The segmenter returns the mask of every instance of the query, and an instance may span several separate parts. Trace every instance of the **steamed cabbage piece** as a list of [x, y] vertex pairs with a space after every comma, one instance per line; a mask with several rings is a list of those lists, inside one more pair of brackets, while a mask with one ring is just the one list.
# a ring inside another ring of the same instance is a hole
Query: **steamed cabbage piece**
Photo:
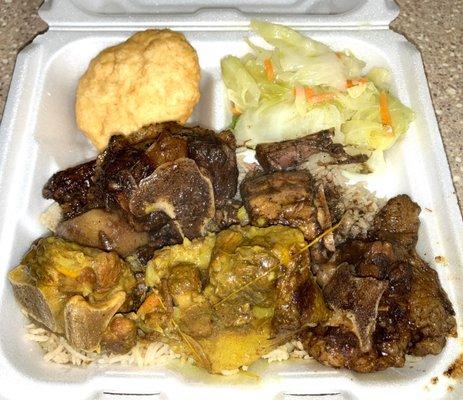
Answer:
[[[335, 140], [363, 152], [383, 151], [392, 146], [399, 136], [405, 133], [414, 117], [413, 112], [388, 92], [390, 74], [385, 68], [373, 68], [364, 76], [365, 63], [349, 52], [335, 52], [326, 45], [304, 36], [288, 27], [254, 20], [250, 25], [272, 48], [262, 48], [247, 40], [252, 52], [242, 57], [227, 56], [221, 61], [223, 79], [235, 112], [239, 115], [233, 130], [239, 144], [253, 147], [260, 143], [292, 139], [334, 127], [336, 132]], [[392, 126], [384, 126], [380, 114], [380, 91], [386, 91]], [[266, 63], [271, 65], [273, 79], [269, 79]], [[312, 97], [306, 97], [303, 91], [309, 88]]]

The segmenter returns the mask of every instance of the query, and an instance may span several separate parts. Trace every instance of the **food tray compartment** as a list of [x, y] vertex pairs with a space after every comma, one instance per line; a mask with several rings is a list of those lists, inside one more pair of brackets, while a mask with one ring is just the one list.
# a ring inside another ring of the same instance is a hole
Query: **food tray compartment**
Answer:
[[[420, 398], [443, 398], [448, 392], [442, 373], [461, 351], [459, 340], [451, 339], [441, 355], [408, 361], [404, 368], [363, 375], [322, 366], [313, 360], [258, 366], [262, 379], [259, 383], [243, 382], [237, 385], [233, 377], [209, 377], [205, 374], [189, 373], [184, 374], [160, 367], [140, 369], [129, 367], [81, 368], [44, 363], [39, 346], [24, 339], [26, 319], [20, 315], [5, 273], [20, 260], [32, 241], [46, 232], [38, 220], [40, 213], [50, 204], [39, 195], [44, 183], [54, 172], [93, 157], [97, 153], [76, 127], [74, 112], [74, 93], [79, 78], [92, 58], [103, 48], [125, 40], [132, 32], [121, 30], [103, 32], [81, 31], [66, 32], [52, 31], [36, 39], [19, 57], [0, 135], [2, 154], [0, 161], [2, 196], [0, 200], [1, 242], [0, 265], [4, 273], [0, 286], [0, 312], [7, 323], [0, 326], [0, 364], [10, 383], [0, 390], [10, 399], [34, 387], [47, 391], [51, 399], [60, 397], [65, 393], [67, 399], [94, 398], [104, 392], [153, 394], [161, 392], [166, 399], [182, 399], [187, 392], [190, 400], [207, 396], [228, 399], [260, 397], [270, 399], [283, 398], [283, 393], [304, 394], [333, 394], [334, 398], [351, 399], [370, 399], [375, 392], [375, 399], [406, 398], [420, 393]], [[461, 280], [463, 225], [451, 183], [448, 167], [429, 96], [419, 53], [402, 37], [386, 30], [351, 31], [317, 31], [305, 30], [304, 33], [339, 50], [351, 49], [356, 56], [368, 62], [367, 68], [384, 65], [393, 72], [393, 90], [405, 104], [410, 105], [416, 113], [416, 119], [403, 139], [386, 154], [388, 166], [384, 173], [371, 175], [368, 180], [369, 187], [380, 195], [389, 197], [401, 193], [407, 193], [422, 206], [419, 253], [438, 270], [442, 284], [455, 308], [460, 335], [463, 286]], [[242, 55], [248, 50], [243, 40], [249, 31], [201, 31], [181, 29], [198, 53], [202, 72], [201, 99], [190, 121], [218, 130], [226, 127], [230, 120], [223, 86], [220, 75], [220, 58], [228, 54]], [[434, 256], [445, 256], [446, 266], [435, 265]], [[439, 376], [439, 385], [430, 384], [433, 376]], [[451, 394], [463, 393], [460, 386]]]

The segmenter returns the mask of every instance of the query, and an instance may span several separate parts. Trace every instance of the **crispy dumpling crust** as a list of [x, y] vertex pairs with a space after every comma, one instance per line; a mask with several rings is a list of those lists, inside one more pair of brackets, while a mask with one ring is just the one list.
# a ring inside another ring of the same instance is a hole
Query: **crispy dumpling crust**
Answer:
[[182, 34], [165, 29], [163, 30], [148, 30], [137, 33], [121, 44], [105, 49], [92, 60], [87, 70], [80, 80], [77, 91], [76, 104], [77, 125], [100, 151], [105, 148], [112, 134], [117, 133], [129, 134], [150, 123], [170, 121], [186, 122], [200, 98], [199, 88], [200, 72], [197, 54]]

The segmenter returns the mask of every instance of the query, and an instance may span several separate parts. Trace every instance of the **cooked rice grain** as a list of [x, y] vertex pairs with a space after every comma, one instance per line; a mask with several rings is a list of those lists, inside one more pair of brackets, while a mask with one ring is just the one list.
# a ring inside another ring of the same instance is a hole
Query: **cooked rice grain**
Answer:
[[59, 223], [62, 219], [62, 212], [61, 208], [59, 204], [54, 201], [45, 211], [40, 214], [39, 219], [40, 224], [54, 233]]
[[75, 350], [64, 338], [31, 323], [26, 326], [27, 332], [24, 338], [38, 343], [44, 352], [43, 360], [61, 364], [70, 364], [79, 366], [86, 365], [93, 363], [109, 365], [135, 365], [139, 367], [162, 365], [172, 360], [181, 358], [181, 356], [173, 351], [167, 344], [160, 342], [149, 342], [141, 340], [127, 353], [122, 355], [100, 353], [99, 349], [92, 351]]
[[343, 215], [343, 222], [334, 233], [335, 243], [338, 244], [342, 243], [348, 239], [357, 238], [365, 238], [377, 213], [385, 203], [385, 200], [377, 198], [374, 193], [370, 192], [362, 182], [350, 185], [347, 178], [342, 173], [342, 168], [336, 165], [330, 166], [307, 166], [312, 174], [318, 181], [322, 182], [325, 188], [330, 188], [340, 194], [340, 202], [337, 206]]
[[[64, 338], [31, 323], [26, 326], [27, 332], [24, 338], [38, 343], [44, 352], [43, 359], [46, 361], [61, 364], [70, 364], [78, 366], [86, 366], [91, 364], [133, 366], [142, 367], [164, 365], [173, 360], [177, 359], [189, 363], [193, 363], [193, 359], [183, 357], [172, 350], [167, 344], [160, 342], [151, 342], [140, 340], [137, 343], [128, 353], [122, 355], [101, 353], [99, 349], [92, 351], [75, 350]], [[262, 357], [269, 363], [284, 361], [291, 358], [300, 359], [309, 359], [308, 353], [303, 350], [302, 342], [294, 340], [281, 346]], [[222, 375], [232, 375], [238, 373], [240, 369], [232, 370], [222, 371]], [[242, 366], [242, 370], [247, 372], [248, 366]]]

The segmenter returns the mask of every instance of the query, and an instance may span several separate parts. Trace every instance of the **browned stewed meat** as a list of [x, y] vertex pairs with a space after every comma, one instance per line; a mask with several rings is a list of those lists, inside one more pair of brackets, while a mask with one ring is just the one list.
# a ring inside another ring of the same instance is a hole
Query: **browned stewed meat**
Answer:
[[339, 315], [348, 320], [348, 324], [358, 340], [358, 344], [361, 351], [366, 352], [372, 349], [372, 335], [375, 329], [379, 303], [387, 285], [384, 281], [381, 281], [371, 277], [359, 277], [354, 275], [351, 270], [351, 266], [345, 263], [338, 266], [335, 272], [323, 289], [324, 296], [327, 303], [333, 310], [337, 314], [335, 318], [339, 318]]
[[128, 352], [137, 343], [137, 327], [134, 321], [121, 315], [116, 315], [110, 322], [108, 326], [102, 335], [101, 344], [107, 351], [117, 354], [123, 354]]
[[[139, 262], [146, 262], [156, 248], [180, 242], [184, 235], [191, 238], [204, 234], [207, 227], [223, 227], [235, 223], [237, 208], [233, 202], [237, 187], [238, 170], [236, 165], [235, 142], [232, 132], [226, 131], [219, 133], [199, 127], [185, 127], [174, 122], [168, 122], [146, 126], [128, 136], [116, 135], [111, 138], [106, 149], [94, 160], [55, 174], [44, 187], [43, 195], [58, 202], [63, 210], [64, 220], [71, 219], [96, 208], [105, 209], [99, 212], [115, 212], [131, 225], [135, 231], [148, 233], [134, 236], [142, 239], [148, 237], [148, 244], [141, 242], [136, 255]], [[126, 256], [130, 246], [122, 246], [109, 234], [108, 217], [103, 222], [100, 214], [97, 222], [90, 213], [92, 225], [96, 228], [105, 225], [101, 235], [95, 229], [89, 244], [120, 250], [120, 254]], [[81, 221], [75, 220], [63, 227], [63, 237], [71, 233]], [[216, 208], [221, 211], [216, 216], [216, 220], [212, 223]], [[82, 220], [89, 220], [88, 214]]]
[[52, 199], [59, 203], [63, 212], [63, 216], [66, 220], [94, 208], [98, 208], [104, 206], [104, 198], [99, 191], [93, 180], [96, 166], [95, 160], [93, 160], [56, 173], [49, 179], [43, 189], [43, 196], [48, 199]]
[[442, 350], [445, 344], [448, 335], [456, 336], [456, 326], [453, 307], [448, 299], [446, 294], [441, 287], [437, 273], [416, 254], [409, 258], [409, 261], [412, 266], [413, 274], [411, 285], [410, 304], [410, 318], [412, 338], [409, 353], [418, 356], [423, 356], [429, 354], [439, 354]]
[[251, 224], [258, 226], [266, 226], [280, 224], [300, 228], [308, 242], [322, 233], [317, 213], [324, 213], [323, 209], [317, 209], [315, 202], [316, 189], [314, 180], [308, 171], [299, 171], [285, 171], [266, 174], [259, 173], [255, 174], [248, 174], [241, 184], [240, 191], [246, 210], [249, 215]]
[[236, 146], [235, 138], [230, 131], [226, 131], [216, 134], [212, 131], [201, 130], [186, 136], [188, 149], [188, 157], [194, 160], [198, 166], [206, 171], [213, 185], [215, 200], [217, 206], [223, 205], [228, 199], [232, 199], [235, 195], [237, 190], [238, 177], [238, 173], [235, 150]]
[[403, 194], [390, 199], [387, 203], [378, 213], [374, 219], [373, 228], [370, 236], [378, 238], [380, 240], [385, 240], [398, 245], [406, 250], [413, 249], [416, 245], [418, 239], [419, 217], [421, 209], [416, 203], [411, 200], [409, 196]]
[[455, 334], [456, 326], [453, 309], [439, 282], [437, 274], [414, 251], [419, 225], [419, 207], [404, 194], [389, 201], [378, 214], [369, 237], [382, 239], [382, 241], [351, 241], [338, 248], [330, 261], [318, 268], [317, 280], [321, 285], [325, 299], [333, 313], [328, 321], [304, 333], [302, 339], [305, 347], [311, 356], [324, 364], [352, 369], [361, 372], [370, 372], [392, 367], [403, 367], [406, 353], [417, 355], [438, 354], [442, 349], [448, 336]]
[[418, 237], [420, 207], [406, 195], [400, 195], [389, 200], [385, 207], [381, 210], [375, 218], [371, 235], [388, 240], [395, 244], [394, 248], [406, 255], [406, 260], [411, 266], [412, 273], [410, 299], [410, 313], [411, 339], [409, 353], [420, 356], [440, 353], [446, 342], [446, 336], [455, 334], [455, 321], [453, 308], [441, 286], [436, 271], [421, 259], [414, 250]]
[[209, 178], [203, 174], [194, 161], [188, 158], [182, 158], [175, 161], [162, 164], [151, 175], [140, 181], [138, 187], [133, 189], [128, 200], [128, 206], [131, 213], [137, 217], [142, 217], [154, 212], [163, 212], [177, 223], [183, 235], [191, 239], [205, 234], [207, 224], [214, 218], [215, 210], [213, 188]]
[[236, 142], [234, 135], [229, 131], [224, 131], [217, 134], [213, 131], [200, 127], [186, 127], [173, 122], [168, 122], [155, 125], [150, 129], [160, 133], [164, 137], [171, 138], [172, 141], [185, 141], [178, 146], [183, 150], [186, 142], [186, 154], [182, 156], [190, 158], [208, 175], [212, 182], [216, 204], [220, 207], [226, 200], [235, 197], [237, 187], [238, 173], [235, 154]]
[[347, 153], [342, 145], [333, 143], [334, 129], [328, 129], [296, 139], [270, 143], [264, 143], [256, 145], [256, 158], [265, 171], [280, 171], [293, 169], [302, 163], [308, 160], [312, 155], [320, 153], [326, 153], [334, 160], [333, 163], [341, 164], [354, 163], [361, 163], [367, 161], [368, 157], [365, 155], [352, 156]]
[[183, 242], [183, 237], [178, 225], [174, 221], [170, 221], [160, 228], [161, 229], [151, 231], [148, 243], [144, 246], [138, 248], [132, 255], [131, 260], [138, 264], [140, 268], [144, 265], [152, 258], [155, 251], [163, 247], [177, 244]]

